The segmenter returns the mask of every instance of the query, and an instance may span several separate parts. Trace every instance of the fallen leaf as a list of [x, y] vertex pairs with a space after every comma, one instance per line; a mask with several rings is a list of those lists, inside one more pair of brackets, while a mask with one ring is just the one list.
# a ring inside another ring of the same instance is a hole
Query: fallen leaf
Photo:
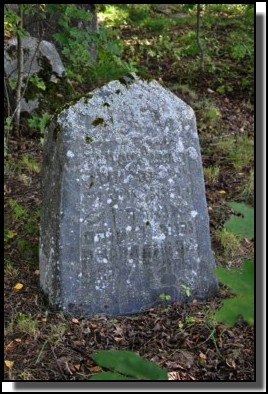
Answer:
[[23, 284], [19, 283], [17, 283], [14, 287], [14, 289], [19, 290], [20, 290], [25, 286]]
[[10, 369], [13, 367], [14, 361], [6, 360], [4, 362], [6, 367]]
[[96, 367], [93, 367], [89, 370], [93, 373], [97, 373], [102, 371], [102, 368], [98, 366], [94, 366]]
[[236, 367], [235, 361], [231, 358], [227, 359], [226, 358], [226, 363], [229, 367], [233, 368], [237, 368]]
[[181, 330], [182, 329], [184, 328], [184, 325], [182, 321], [179, 321], [178, 326]]
[[5, 349], [6, 353], [11, 353], [14, 349], [16, 346], [16, 342], [14, 341], [12, 341], [6, 345]]
[[121, 337], [114, 337], [113, 339], [117, 342], [119, 342], [125, 339]]
[[46, 317], [41, 319], [43, 322], [47, 322], [47, 318]]
[[153, 331], [158, 331], [162, 330], [162, 326], [158, 323], [157, 322], [153, 329]]
[[193, 353], [190, 352], [185, 350], [180, 350], [177, 357], [177, 362], [178, 360], [179, 364], [184, 365], [185, 368], [191, 368], [194, 362], [194, 357]]
[[200, 358], [204, 360], [208, 359], [207, 358], [205, 354], [201, 352], [200, 351], [199, 358]]
[[7, 344], [5, 349], [6, 353], [11, 353], [17, 345], [19, 342], [20, 344], [22, 340], [19, 338], [17, 338]]
[[227, 193], [225, 192], [227, 191], [221, 190], [220, 189], [219, 194], [223, 195]]
[[122, 328], [118, 326], [117, 328], [116, 326], [116, 330], [115, 328], [114, 332], [116, 335], [121, 335], [121, 337], [123, 333], [123, 329]]
[[207, 362], [206, 357], [206, 355], [204, 353], [200, 352], [199, 357], [199, 362], [201, 366], [205, 366], [206, 364], [206, 360]]
[[200, 333], [198, 333], [192, 336], [193, 343], [194, 341], [195, 343], [199, 340], [200, 336]]

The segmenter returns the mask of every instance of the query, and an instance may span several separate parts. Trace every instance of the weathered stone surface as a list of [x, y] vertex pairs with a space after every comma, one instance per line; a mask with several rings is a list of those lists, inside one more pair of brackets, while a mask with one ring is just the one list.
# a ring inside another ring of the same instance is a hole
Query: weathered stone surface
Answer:
[[[46, 58], [50, 65], [53, 73], [60, 77], [64, 75], [65, 70], [59, 55], [54, 45], [47, 41], [43, 40], [39, 42], [36, 38], [32, 37], [26, 37], [22, 40], [22, 44], [24, 49], [24, 74], [28, 76], [38, 73], [43, 67], [43, 59]], [[4, 63], [7, 76], [17, 78], [17, 58], [16, 54], [17, 40], [15, 37], [5, 42]]]
[[[43, 40], [39, 42], [35, 37], [25, 37], [22, 41], [24, 57], [23, 68], [23, 91], [26, 84], [27, 88], [21, 101], [21, 112], [31, 113], [39, 109], [42, 113], [46, 112], [50, 112], [50, 106], [53, 110], [53, 101], [61, 102], [59, 95], [71, 88], [65, 79], [63, 84], [62, 76], [66, 73], [60, 57], [54, 45], [47, 41]], [[4, 62], [5, 74], [11, 86], [15, 86], [17, 78], [18, 67], [17, 56], [17, 39], [13, 38], [5, 41]], [[42, 94], [42, 90], [37, 88], [30, 78], [34, 75], [38, 76], [45, 84], [45, 96], [50, 98], [51, 105], [46, 102], [46, 98]], [[54, 90], [53, 96], [53, 100], [51, 100], [51, 90]]]
[[[214, 295], [217, 291], [217, 283], [213, 270], [215, 265], [210, 243], [208, 218], [199, 144], [193, 110], [181, 100], [154, 81], [149, 83], [135, 78], [121, 82], [113, 81], [55, 116], [46, 135], [43, 169], [43, 206], [41, 218], [40, 273], [41, 287], [49, 297], [51, 303], [69, 312], [89, 315], [103, 313], [114, 315], [138, 312], [160, 302], [160, 293], [171, 295], [171, 301], [185, 301], [195, 298], [203, 299]], [[187, 297], [182, 285], [190, 287], [191, 296]]]

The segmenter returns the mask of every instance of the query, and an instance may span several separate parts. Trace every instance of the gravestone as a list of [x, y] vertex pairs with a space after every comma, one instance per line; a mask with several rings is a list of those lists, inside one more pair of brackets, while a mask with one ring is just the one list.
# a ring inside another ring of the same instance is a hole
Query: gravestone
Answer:
[[[23, 73], [22, 90], [24, 93], [21, 102], [21, 112], [29, 114], [35, 111], [41, 115], [54, 109], [55, 111], [55, 103], [61, 103], [66, 95], [71, 93], [72, 89], [71, 85], [65, 76], [65, 70], [60, 57], [54, 45], [50, 42], [43, 40], [39, 41], [37, 38], [28, 36], [22, 39], [23, 53]], [[17, 38], [13, 37], [5, 42], [4, 55], [4, 66], [5, 74], [12, 92], [11, 96], [15, 94], [14, 88], [15, 88], [18, 75], [17, 42]], [[34, 80], [41, 81], [43, 84], [34, 83]]]
[[100, 314], [121, 315], [143, 311], [161, 301], [160, 297], [162, 293], [171, 297], [170, 301], [186, 302], [193, 299], [205, 299], [216, 294], [218, 287], [214, 272], [215, 265], [210, 243], [209, 227], [199, 143], [194, 113], [190, 107], [155, 81], [147, 82], [140, 80], [133, 74], [121, 81], [113, 81], [55, 115], [46, 134], [42, 177], [43, 205], [41, 217], [40, 260], [40, 274], [41, 286], [52, 304], [67, 312], [86, 315]]

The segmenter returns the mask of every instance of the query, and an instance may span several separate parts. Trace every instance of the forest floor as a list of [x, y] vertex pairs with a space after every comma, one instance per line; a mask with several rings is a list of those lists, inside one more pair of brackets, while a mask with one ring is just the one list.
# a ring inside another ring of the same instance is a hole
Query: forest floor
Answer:
[[[42, 149], [38, 138], [29, 134], [18, 141], [11, 138], [9, 142], [9, 161], [5, 171], [5, 229], [7, 229], [5, 243], [5, 380], [85, 380], [102, 369], [91, 359], [91, 354], [97, 349], [109, 349], [132, 350], [168, 369], [170, 380], [251, 381], [255, 379], [254, 355], [254, 328], [241, 320], [231, 329], [214, 321], [213, 313], [230, 293], [226, 287], [221, 286], [217, 299], [187, 304], [160, 305], [143, 313], [126, 317], [99, 316], [88, 318], [66, 316], [48, 306], [39, 286], [38, 253], [38, 223], [41, 200], [40, 191], [40, 168]], [[218, 265], [239, 268], [243, 259], [253, 255], [254, 245], [251, 239], [240, 239], [239, 249], [224, 249], [217, 234], [232, 211], [226, 206], [227, 201], [243, 201], [250, 205], [254, 203], [250, 179], [254, 161], [239, 162], [244, 153], [239, 151], [239, 144], [246, 140], [246, 149], [253, 149], [254, 118], [253, 107], [245, 93], [235, 89], [231, 92], [221, 93], [216, 91], [217, 79], [205, 74], [185, 85], [182, 71], [179, 79], [168, 57], [152, 61], [145, 52], [140, 55], [140, 61], [150, 76], [160, 80], [171, 90], [195, 109], [206, 183], [206, 194], [209, 212], [212, 244]], [[150, 32], [147, 28], [121, 28], [121, 37], [126, 41], [132, 40], [133, 46], [139, 37], [150, 39]], [[180, 34], [180, 29], [171, 27], [174, 38]], [[187, 69], [187, 59], [181, 67]], [[235, 151], [239, 157], [234, 156], [233, 146], [237, 147]]]

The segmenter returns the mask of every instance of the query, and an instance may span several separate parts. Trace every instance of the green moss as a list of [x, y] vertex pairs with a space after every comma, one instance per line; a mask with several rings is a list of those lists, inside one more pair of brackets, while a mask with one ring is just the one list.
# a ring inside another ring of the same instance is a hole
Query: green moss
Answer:
[[93, 96], [92, 93], [88, 93], [86, 94], [82, 94], [77, 96], [71, 100], [57, 108], [54, 113], [52, 118], [54, 119], [65, 109], [70, 107], [74, 105], [82, 99], [84, 98], [85, 99], [83, 103], [88, 104], [90, 100]]
[[104, 123], [104, 119], [99, 117], [95, 119], [94, 119], [92, 123], [93, 126], [97, 126]]
[[86, 135], [85, 140], [87, 144], [91, 144], [93, 142], [93, 138], [91, 136], [87, 136]]

